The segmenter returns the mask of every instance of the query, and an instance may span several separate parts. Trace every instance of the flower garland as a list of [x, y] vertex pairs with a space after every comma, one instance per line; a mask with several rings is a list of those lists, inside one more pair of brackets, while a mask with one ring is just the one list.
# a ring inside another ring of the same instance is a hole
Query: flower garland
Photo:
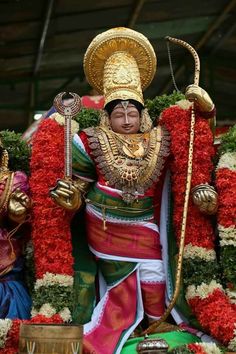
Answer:
[[30, 186], [34, 203], [33, 212], [32, 233], [32, 237], [34, 248], [34, 252], [36, 276], [36, 281], [34, 289], [32, 316], [43, 315], [49, 318], [56, 314], [60, 314], [62, 321], [69, 321], [71, 318], [70, 312], [72, 307], [73, 275], [73, 264], [72, 249], [70, 229], [71, 213], [57, 206], [53, 201], [49, 195], [49, 190], [55, 186], [58, 179], [63, 177], [64, 165], [64, 144], [63, 146], [64, 137], [63, 118], [57, 114], [53, 114], [53, 119], [47, 119], [42, 122], [34, 138], [31, 162], [31, 171]]
[[[235, 219], [236, 211], [236, 125], [230, 129], [230, 131], [222, 138], [221, 155], [216, 170], [216, 184], [219, 195], [218, 222], [218, 228], [220, 240], [220, 260], [223, 273], [223, 279], [226, 286], [226, 292], [230, 301], [236, 310], [236, 217]], [[229, 348], [236, 351], [236, 327], [234, 330], [234, 337], [230, 341]]]
[[221, 151], [221, 155], [216, 170], [216, 184], [219, 195], [218, 222], [218, 226], [221, 250], [220, 252], [221, 266], [223, 270], [223, 275], [227, 290], [226, 290], [230, 300], [234, 304], [236, 304], [236, 221], [235, 217], [236, 213], [236, 124], [224, 137], [222, 140]]
[[170, 351], [170, 353], [175, 354], [220, 354], [225, 352], [221, 350], [213, 343], [193, 343], [195, 344], [190, 344], [182, 346], [179, 347]]
[[70, 234], [70, 223], [71, 215], [61, 208], [57, 207], [51, 199], [48, 193], [49, 189], [55, 186], [57, 179], [63, 176], [64, 166], [64, 147], [62, 142], [64, 141], [64, 131], [60, 117], [56, 115], [51, 119], [44, 120], [41, 124], [34, 138], [34, 143], [32, 151], [30, 185], [32, 196], [34, 203], [33, 208], [32, 237], [34, 252], [34, 257], [36, 276], [36, 281], [34, 287], [32, 317], [30, 321], [22, 320], [3, 320], [0, 324], [1, 328], [0, 337], [0, 354], [14, 354], [18, 353], [20, 323], [61, 323], [70, 321], [71, 317], [73, 282], [73, 265], [72, 248]]
[[[214, 247], [215, 238], [210, 218], [201, 214], [195, 206], [190, 198], [189, 202], [187, 223], [185, 241], [185, 247], [183, 267], [183, 279], [186, 290], [186, 298], [192, 310], [202, 327], [214, 337], [232, 349], [236, 349], [235, 345], [233, 342], [235, 337], [236, 311], [231, 304], [222, 287], [219, 281], [218, 269]], [[186, 182], [186, 175], [188, 159], [188, 152], [190, 129], [190, 111], [187, 104], [181, 101], [180, 104], [170, 107], [162, 113], [160, 122], [166, 127], [170, 134], [171, 138], [171, 149], [173, 157], [170, 168], [172, 173], [172, 189], [174, 201], [174, 212], [173, 219], [178, 245], [180, 237], [182, 217]], [[199, 113], [196, 113], [195, 133], [194, 142], [192, 183], [191, 187], [204, 183], [210, 183], [211, 179], [211, 172], [213, 168], [212, 159], [214, 154], [213, 143], [213, 138], [207, 120], [201, 117]]]
[[20, 325], [22, 322], [22, 320], [14, 320], [4, 319], [6, 320], [1, 320], [0, 327], [1, 325], [0, 338], [0, 353], [3, 354], [17, 354], [18, 352], [19, 338], [19, 333]]

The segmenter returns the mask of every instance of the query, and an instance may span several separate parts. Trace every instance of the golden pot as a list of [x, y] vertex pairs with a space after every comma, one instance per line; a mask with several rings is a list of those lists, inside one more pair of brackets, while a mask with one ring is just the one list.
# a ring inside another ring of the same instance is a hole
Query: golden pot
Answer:
[[20, 330], [19, 349], [19, 354], [82, 354], [82, 346], [83, 328], [81, 325], [53, 324], [21, 324]]

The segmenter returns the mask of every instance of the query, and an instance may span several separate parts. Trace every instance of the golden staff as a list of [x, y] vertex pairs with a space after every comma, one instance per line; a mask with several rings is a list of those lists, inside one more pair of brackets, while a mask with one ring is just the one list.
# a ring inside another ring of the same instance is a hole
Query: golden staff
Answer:
[[64, 178], [67, 180], [71, 180], [72, 176], [72, 155], [71, 148], [72, 144], [71, 127], [71, 121], [74, 116], [80, 111], [81, 107], [81, 100], [79, 96], [75, 93], [69, 91], [70, 103], [64, 104], [63, 100], [66, 96], [66, 92], [60, 92], [54, 99], [53, 105], [58, 113], [65, 117], [64, 134], [64, 150], [65, 148], [64, 159], [65, 162], [64, 167]]
[[[143, 334], [149, 334], [156, 330], [157, 327], [167, 318], [174, 306], [177, 300], [179, 294], [183, 259], [185, 238], [187, 218], [189, 198], [190, 194], [192, 173], [193, 148], [194, 138], [195, 114], [194, 106], [194, 102], [192, 102], [191, 111], [190, 134], [190, 138], [188, 154], [188, 159], [187, 176], [186, 183], [184, 204], [182, 220], [181, 229], [180, 241], [177, 265], [176, 273], [175, 278], [175, 288], [174, 293], [170, 302], [165, 312], [160, 319], [156, 321], [143, 332]], [[169, 41], [180, 45], [188, 49], [193, 56], [195, 65], [194, 80], [194, 84], [197, 85], [199, 84], [200, 69], [200, 61], [197, 53], [193, 47], [187, 43], [182, 40], [168, 36], [164, 38]]]

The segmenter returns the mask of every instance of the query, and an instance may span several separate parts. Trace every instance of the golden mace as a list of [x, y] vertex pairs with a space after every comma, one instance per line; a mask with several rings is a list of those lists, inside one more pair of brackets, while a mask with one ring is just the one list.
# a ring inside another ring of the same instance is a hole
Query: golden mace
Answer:
[[[175, 278], [175, 289], [171, 300], [166, 310], [160, 319], [156, 321], [143, 332], [143, 334], [149, 334], [155, 331], [158, 326], [167, 318], [174, 306], [177, 300], [179, 294], [183, 259], [185, 239], [186, 228], [188, 208], [191, 184], [192, 172], [193, 149], [194, 137], [195, 115], [194, 102], [192, 102], [191, 111], [190, 134], [190, 138], [188, 154], [188, 159], [187, 176], [186, 183], [184, 204], [182, 220], [181, 229], [180, 241], [177, 265], [176, 273]], [[165, 39], [176, 44], [178, 44], [188, 49], [193, 56], [195, 65], [194, 78], [194, 84], [197, 85], [199, 84], [200, 69], [200, 61], [197, 53], [193, 47], [184, 41], [179, 39], [167, 36]]]

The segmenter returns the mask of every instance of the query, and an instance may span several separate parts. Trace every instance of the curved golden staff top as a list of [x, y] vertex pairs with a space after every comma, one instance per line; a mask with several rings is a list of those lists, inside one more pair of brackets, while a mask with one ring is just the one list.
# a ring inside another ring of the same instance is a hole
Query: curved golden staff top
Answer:
[[[179, 293], [180, 289], [182, 268], [184, 249], [186, 228], [188, 207], [191, 186], [192, 170], [193, 150], [194, 134], [195, 118], [194, 101], [192, 104], [191, 111], [190, 134], [190, 138], [188, 156], [187, 176], [186, 181], [185, 196], [183, 212], [181, 230], [179, 249], [177, 264], [175, 279], [175, 287], [173, 295], [167, 308], [165, 312], [161, 318], [153, 323], [143, 334], [149, 334], [155, 331], [158, 326], [167, 318], [174, 306], [177, 300]], [[194, 84], [197, 85], [199, 84], [200, 70], [200, 61], [197, 53], [193, 47], [187, 43], [182, 40], [175, 38], [167, 36], [166, 39], [176, 44], [178, 44], [184, 47], [190, 51], [194, 58], [195, 65], [194, 80]]]
[[196, 85], [199, 85], [200, 71], [200, 62], [199, 57], [196, 51], [191, 45], [184, 41], [173, 37], [167, 36], [165, 38], [166, 40], [182, 46], [188, 50], [189, 50], [192, 55], [194, 59], [195, 66], [194, 75], [194, 82], [192, 82]]
[[64, 135], [64, 139], [65, 157], [64, 155], [65, 164], [64, 169], [65, 179], [72, 179], [72, 156], [71, 147], [72, 143], [71, 130], [71, 121], [72, 117], [76, 115], [80, 110], [82, 106], [80, 96], [75, 93], [69, 91], [70, 102], [65, 104], [63, 100], [66, 96], [66, 92], [60, 92], [54, 99], [53, 105], [58, 113], [65, 117]]

